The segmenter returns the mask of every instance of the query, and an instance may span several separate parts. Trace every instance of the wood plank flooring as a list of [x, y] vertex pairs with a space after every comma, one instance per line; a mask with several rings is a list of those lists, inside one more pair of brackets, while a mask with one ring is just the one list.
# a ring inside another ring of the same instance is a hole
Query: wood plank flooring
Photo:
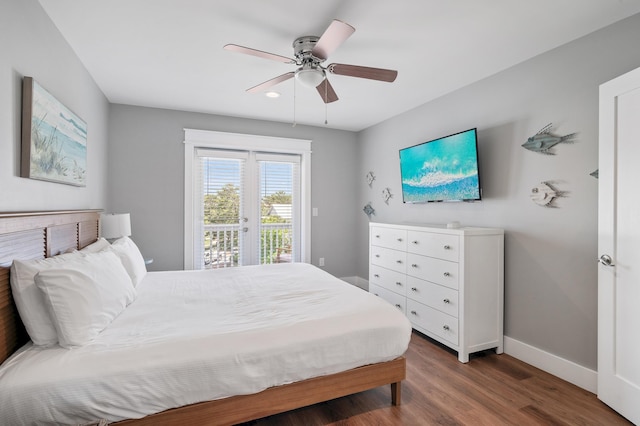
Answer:
[[491, 350], [473, 356], [468, 364], [458, 363], [456, 353], [414, 331], [407, 355], [407, 378], [403, 384], [401, 406], [390, 406], [390, 385], [244, 424], [254, 426], [304, 426], [338, 425], [342, 426], [453, 425], [493, 426], [500, 425], [631, 425], [628, 421], [599, 401], [595, 395], [505, 354], [497, 355]]

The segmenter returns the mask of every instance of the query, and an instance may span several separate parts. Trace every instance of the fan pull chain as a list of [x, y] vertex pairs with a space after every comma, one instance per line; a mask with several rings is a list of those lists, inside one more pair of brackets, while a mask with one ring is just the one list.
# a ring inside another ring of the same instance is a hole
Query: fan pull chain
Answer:
[[327, 125], [328, 125], [328, 100], [327, 96], [328, 90], [328, 82], [325, 76], [325, 83], [324, 81], [325, 91], [325, 115], [325, 120], [324, 124]]
[[296, 125], [296, 82], [294, 77], [293, 82], [293, 120], [292, 127], [295, 127]]

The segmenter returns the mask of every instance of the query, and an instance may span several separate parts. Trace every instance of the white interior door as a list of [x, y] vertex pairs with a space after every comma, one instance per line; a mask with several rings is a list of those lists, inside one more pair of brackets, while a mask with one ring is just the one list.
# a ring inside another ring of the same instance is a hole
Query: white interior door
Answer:
[[600, 86], [599, 189], [599, 227], [598, 246], [599, 250], [598, 295], [598, 397], [604, 402], [634, 423], [640, 424], [640, 234], [640, 192], [637, 185], [640, 180], [640, 68]]

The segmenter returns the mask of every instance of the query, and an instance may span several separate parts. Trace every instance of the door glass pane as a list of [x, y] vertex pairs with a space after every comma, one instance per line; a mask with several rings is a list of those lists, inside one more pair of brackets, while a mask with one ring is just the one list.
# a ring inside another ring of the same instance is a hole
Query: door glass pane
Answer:
[[295, 210], [293, 206], [295, 194], [294, 189], [295, 172], [298, 164], [286, 162], [259, 161], [260, 221], [259, 264], [272, 263], [289, 263], [295, 260], [295, 246], [293, 236], [293, 226], [295, 219]]
[[202, 204], [203, 232], [201, 236], [203, 244], [203, 264], [206, 269], [231, 267], [242, 265], [243, 232], [243, 184], [244, 160], [238, 159], [203, 157], [201, 161], [203, 182], [203, 200]]

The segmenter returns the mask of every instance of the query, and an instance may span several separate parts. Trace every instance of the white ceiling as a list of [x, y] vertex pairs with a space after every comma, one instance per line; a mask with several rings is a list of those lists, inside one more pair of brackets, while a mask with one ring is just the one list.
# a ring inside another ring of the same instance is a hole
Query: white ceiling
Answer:
[[355, 26], [356, 32], [330, 56], [326, 64], [334, 62], [399, 70], [394, 84], [330, 74], [330, 80], [340, 100], [325, 107], [316, 90], [295, 85], [295, 122], [323, 127], [327, 113], [328, 127], [356, 131], [363, 129], [608, 25], [640, 11], [640, 0], [231, 0], [39, 0], [43, 7], [82, 61], [110, 102], [293, 123], [294, 117], [294, 79], [274, 87], [282, 96], [276, 99], [244, 92], [247, 88], [294, 69], [295, 66], [223, 50], [224, 44], [233, 43], [289, 57], [293, 56], [292, 41], [302, 35], [321, 35], [332, 19], [336, 18]]

